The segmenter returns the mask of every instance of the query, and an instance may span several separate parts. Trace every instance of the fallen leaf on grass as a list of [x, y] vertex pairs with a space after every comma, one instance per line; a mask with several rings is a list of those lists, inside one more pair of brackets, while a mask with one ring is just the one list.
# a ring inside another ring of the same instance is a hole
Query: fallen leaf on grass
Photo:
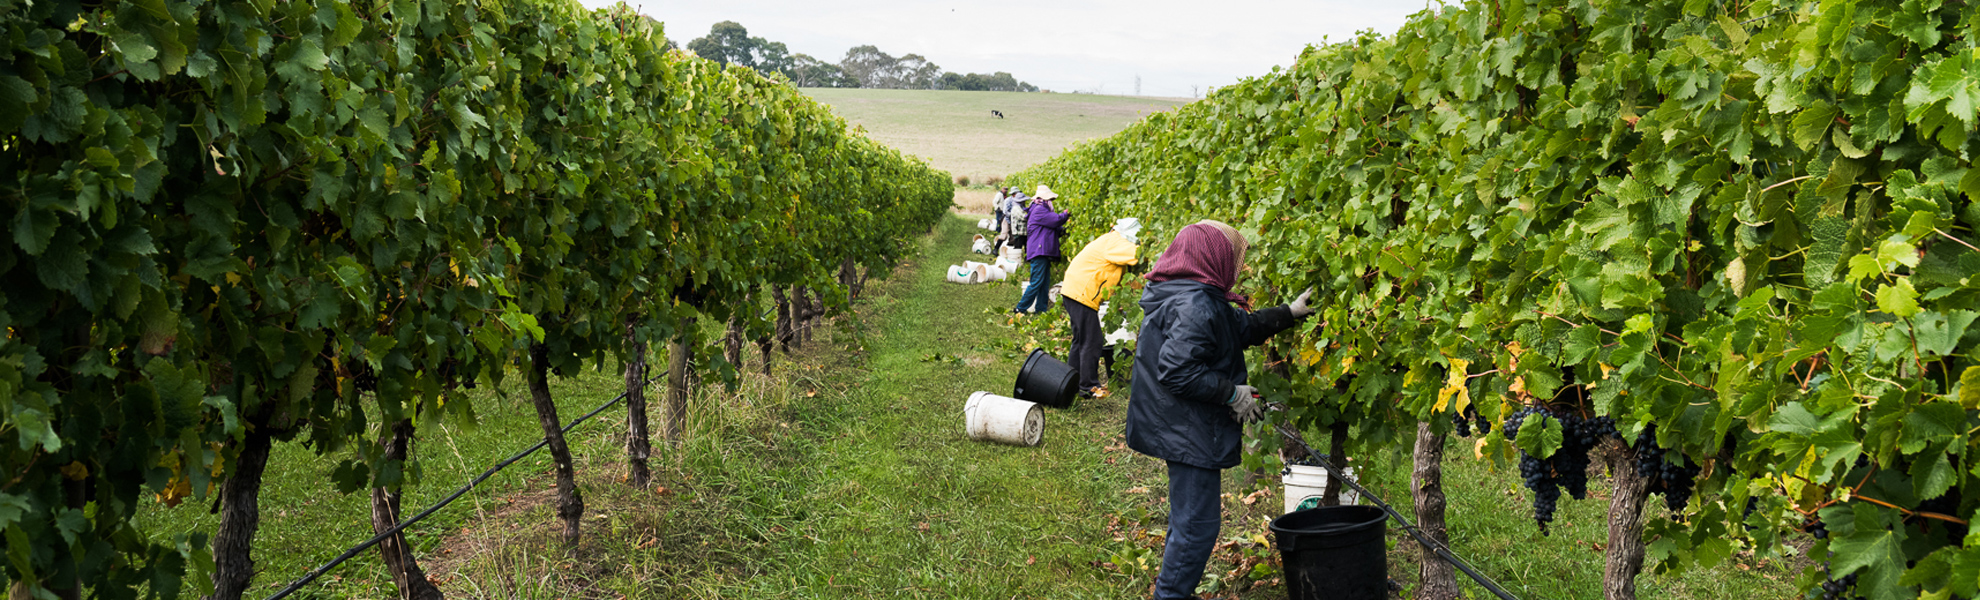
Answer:
[[1028, 556], [1026, 563], [1027, 565], [1031, 565], [1035, 564], [1035, 556]]
[[931, 527], [927, 522], [921, 522], [916, 525], [916, 529], [920, 531], [925, 532], [930, 531]]
[[1124, 493], [1135, 494], [1143, 494], [1148, 492], [1148, 488], [1144, 486], [1138, 486], [1136, 487], [1130, 488], [1124, 491]]
[[667, 495], [670, 491], [668, 487], [662, 486], [657, 486], [653, 492], [657, 495]]

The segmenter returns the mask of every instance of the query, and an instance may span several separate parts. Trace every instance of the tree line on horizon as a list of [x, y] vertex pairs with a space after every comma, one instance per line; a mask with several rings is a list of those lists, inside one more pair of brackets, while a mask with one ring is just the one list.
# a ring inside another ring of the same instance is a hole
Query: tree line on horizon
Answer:
[[910, 53], [895, 58], [871, 44], [853, 47], [835, 64], [801, 53], [791, 53], [783, 43], [750, 36], [744, 26], [734, 21], [723, 21], [712, 25], [709, 35], [689, 41], [685, 48], [699, 57], [724, 64], [737, 64], [765, 73], [783, 73], [796, 87], [814, 87], [1038, 92], [1038, 87], [1016, 79], [1011, 73], [1000, 71], [989, 74], [948, 72], [921, 55]]

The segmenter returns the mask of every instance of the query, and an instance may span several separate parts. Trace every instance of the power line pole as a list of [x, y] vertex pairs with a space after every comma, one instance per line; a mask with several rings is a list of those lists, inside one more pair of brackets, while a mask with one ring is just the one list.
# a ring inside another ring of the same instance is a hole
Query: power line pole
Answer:
[[1137, 74], [1134, 80], [1134, 95], [1139, 97], [1142, 93], [1142, 83], [1141, 76]]

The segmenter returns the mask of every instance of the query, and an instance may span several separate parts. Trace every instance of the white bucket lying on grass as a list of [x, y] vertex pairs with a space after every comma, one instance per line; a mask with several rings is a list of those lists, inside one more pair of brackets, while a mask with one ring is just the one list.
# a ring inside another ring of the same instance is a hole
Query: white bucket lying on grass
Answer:
[[990, 264], [971, 261], [964, 261], [963, 267], [971, 269], [977, 272], [979, 276], [979, 282], [986, 282], [1003, 279], [1002, 274]]
[[999, 257], [993, 263], [994, 266], [1008, 273], [1014, 273], [1023, 263], [1006, 257]]
[[993, 228], [993, 220], [989, 218], [979, 219], [977, 223], [978, 228], [987, 230]]
[[1025, 446], [1037, 446], [1042, 439], [1042, 410], [1036, 403], [994, 394], [986, 391], [979, 391], [972, 394], [965, 405], [966, 432], [969, 439]]
[[[1329, 473], [1324, 466], [1287, 465], [1288, 472], [1283, 475], [1285, 513], [1291, 513], [1305, 499], [1322, 497], [1329, 478]], [[1353, 505], [1358, 503], [1358, 492], [1344, 485], [1340, 492], [1339, 498], [1341, 505]], [[1347, 472], [1350, 479], [1358, 483], [1358, 478], [1353, 467], [1348, 467]]]
[[990, 240], [979, 234], [974, 237], [972, 244], [972, 252], [978, 254], [992, 254], [993, 248], [993, 244]]
[[961, 265], [952, 265], [948, 268], [947, 275], [948, 282], [967, 284], [977, 284], [982, 282], [984, 273], [977, 269], [968, 267]]
[[1024, 249], [1015, 246], [1005, 247], [1002, 258], [1014, 262], [1023, 262], [1023, 255]]

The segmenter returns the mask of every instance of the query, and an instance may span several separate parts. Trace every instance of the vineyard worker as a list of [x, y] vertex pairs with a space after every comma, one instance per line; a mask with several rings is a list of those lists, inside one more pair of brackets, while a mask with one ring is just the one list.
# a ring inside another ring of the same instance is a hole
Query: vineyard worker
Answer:
[[1021, 190], [1013, 189], [1006, 199], [1005, 210], [1007, 214], [1002, 237], [1004, 247], [1017, 248], [1023, 248], [1026, 241], [1025, 232], [1028, 204], [1028, 198]]
[[1037, 313], [1049, 310], [1050, 302], [1048, 290], [1051, 264], [1061, 257], [1059, 243], [1064, 224], [1069, 220], [1070, 212], [1055, 212], [1050, 202], [1058, 197], [1048, 186], [1040, 184], [1025, 219], [1026, 237], [1026, 257], [1030, 265], [1030, 281], [1013, 312], [1022, 313], [1028, 312]]
[[1004, 229], [1004, 198], [1010, 197], [1010, 188], [996, 188], [996, 194], [990, 195], [990, 216], [996, 219], [996, 228], [989, 228], [994, 232], [1002, 232]]
[[1259, 344], [1314, 312], [1307, 304], [1313, 290], [1309, 288], [1289, 306], [1250, 311], [1248, 298], [1232, 291], [1249, 243], [1229, 225], [1207, 220], [1184, 227], [1145, 278], [1150, 281], [1139, 302], [1145, 313], [1132, 375], [1126, 429], [1127, 445], [1138, 452], [1166, 461], [1169, 478], [1169, 526], [1155, 597], [1159, 600], [1192, 598], [1220, 532], [1220, 470], [1240, 464], [1241, 423], [1259, 420], [1264, 412], [1246, 380], [1245, 348]]
[[1066, 271], [1061, 292], [1063, 304], [1071, 323], [1072, 337], [1070, 359], [1079, 374], [1080, 395], [1090, 398], [1105, 392], [1099, 371], [1100, 354], [1104, 340], [1098, 308], [1113, 287], [1118, 285], [1126, 266], [1137, 264], [1136, 236], [1141, 227], [1138, 219], [1130, 217], [1118, 220], [1113, 230], [1098, 237], [1083, 248], [1070, 262]]

